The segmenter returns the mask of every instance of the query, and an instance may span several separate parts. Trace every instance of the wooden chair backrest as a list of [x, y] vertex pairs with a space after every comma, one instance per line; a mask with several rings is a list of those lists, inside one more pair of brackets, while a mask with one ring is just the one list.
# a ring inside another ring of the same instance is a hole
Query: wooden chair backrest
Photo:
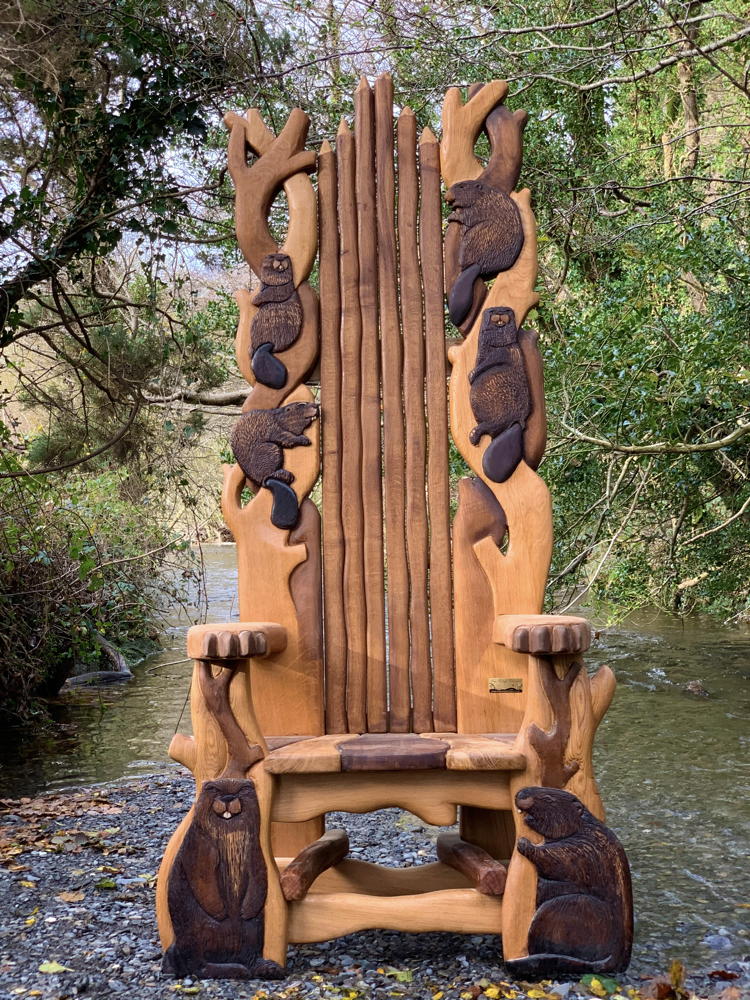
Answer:
[[[267, 348], [255, 355], [270, 319], [255, 320], [264, 303], [241, 291], [237, 355], [241, 370], [254, 386], [232, 443], [240, 465], [225, 470], [224, 514], [238, 541], [240, 615], [243, 620], [275, 620], [287, 627], [290, 643], [275, 663], [254, 667], [254, 699], [264, 731], [270, 735], [363, 732], [505, 732], [517, 730], [524, 710], [525, 659], [491, 641], [495, 613], [539, 613], [549, 564], [551, 521], [547, 489], [533, 471], [544, 450], [544, 415], [541, 367], [534, 334], [522, 331], [518, 338], [534, 403], [524, 431], [524, 459], [506, 482], [494, 483], [482, 466], [487, 439], [474, 446], [468, 436], [477, 421], [469, 400], [469, 373], [475, 365], [483, 309], [498, 305], [514, 309], [518, 327], [535, 300], [535, 230], [527, 192], [511, 193], [524, 225], [524, 245], [516, 264], [496, 278], [491, 288], [475, 282], [473, 305], [460, 328], [467, 338], [451, 348], [451, 427], [456, 446], [478, 477], [461, 481], [459, 510], [451, 533], [441, 170], [446, 186], [520, 168], [520, 126], [492, 117], [508, 89], [497, 81], [473, 92], [465, 105], [457, 90], [446, 95], [441, 146], [428, 128], [418, 138], [415, 114], [404, 108], [393, 125], [393, 84], [386, 74], [371, 88], [364, 79], [356, 91], [354, 130], [341, 122], [334, 149], [324, 142], [317, 159], [317, 235], [315, 193], [307, 174], [316, 164], [303, 149], [308, 119], [295, 110], [277, 139], [256, 113], [226, 116], [230, 129], [230, 167], [237, 191], [237, 233], [241, 248], [257, 277], [274, 281], [268, 255], [287, 254], [298, 298], [301, 320], [296, 338], [270, 363]], [[295, 445], [283, 448], [284, 486], [261, 461], [257, 442], [272, 416], [294, 403], [305, 422]], [[266, 217], [282, 184], [289, 204], [287, 241], [280, 249], [270, 235]], [[445, 239], [445, 273], [450, 288], [459, 274], [460, 226], [451, 221]], [[308, 496], [318, 476], [318, 434], [322, 435], [322, 546], [318, 511]], [[474, 143], [483, 127], [492, 141], [491, 163], [486, 168], [473, 156]], [[320, 421], [310, 405], [315, 398], [305, 383], [319, 353]], [[319, 301], [308, 281], [319, 243]], [[248, 505], [240, 497], [247, 481], [258, 492]], [[258, 360], [275, 368], [258, 380]], [[287, 377], [275, 388], [280, 360]], [[248, 147], [258, 158], [248, 164]]]

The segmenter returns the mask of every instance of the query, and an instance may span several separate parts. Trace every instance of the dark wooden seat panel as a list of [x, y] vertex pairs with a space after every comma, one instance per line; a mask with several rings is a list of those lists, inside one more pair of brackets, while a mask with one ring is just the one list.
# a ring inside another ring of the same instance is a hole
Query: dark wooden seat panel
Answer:
[[452, 733], [400, 734], [379, 734], [342, 734], [300, 739], [280, 745], [281, 738], [269, 739], [270, 751], [265, 762], [266, 770], [275, 774], [310, 773], [326, 773], [343, 771], [463, 770], [472, 771], [522, 770], [526, 765], [525, 755], [515, 749], [515, 734], [477, 734], [469, 735]]

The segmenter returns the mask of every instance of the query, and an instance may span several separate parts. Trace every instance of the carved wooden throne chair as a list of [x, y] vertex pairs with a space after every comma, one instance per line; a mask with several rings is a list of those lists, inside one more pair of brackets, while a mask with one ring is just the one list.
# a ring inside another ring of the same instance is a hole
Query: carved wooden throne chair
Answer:
[[[541, 614], [552, 545], [551, 504], [547, 487], [535, 471], [544, 454], [546, 432], [541, 359], [534, 334], [522, 325], [536, 301], [536, 233], [528, 189], [517, 191], [525, 113], [504, 107], [507, 85], [498, 81], [445, 95], [440, 143], [406, 108], [394, 123], [392, 80], [386, 75], [356, 91], [354, 130], [342, 122], [334, 146], [305, 152], [308, 117], [296, 109], [276, 137], [256, 111], [226, 117], [239, 246], [261, 287], [240, 293], [236, 360], [252, 389], [231, 438], [237, 464], [224, 467], [223, 512], [237, 542], [240, 622], [191, 628], [193, 737], [175, 736], [169, 753], [194, 773], [199, 797], [169, 842], [159, 876], [157, 906], [166, 970], [176, 975], [241, 977], [282, 975], [288, 943], [321, 941], [366, 928], [500, 934], [505, 962], [517, 973], [622, 969], [629, 961], [632, 927], [629, 873], [622, 848], [606, 826], [592, 767], [592, 739], [614, 693], [615, 677], [606, 666], [590, 678], [580, 660], [591, 639], [585, 619]], [[325, 831], [325, 813], [371, 811], [398, 806], [437, 826], [460, 823], [460, 832], [439, 835], [436, 862], [393, 870], [350, 859], [346, 831]], [[458, 509], [451, 523], [448, 431], [473, 474], [458, 484]], [[279, 248], [267, 226], [273, 201], [283, 188], [288, 204], [288, 238]], [[483, 130], [490, 141], [486, 165], [476, 157], [475, 146]], [[455, 332], [447, 349], [444, 294]], [[442, 197], [452, 208], [443, 235]], [[317, 255], [319, 288], [309, 282]], [[321, 477], [320, 504], [309, 497]]]

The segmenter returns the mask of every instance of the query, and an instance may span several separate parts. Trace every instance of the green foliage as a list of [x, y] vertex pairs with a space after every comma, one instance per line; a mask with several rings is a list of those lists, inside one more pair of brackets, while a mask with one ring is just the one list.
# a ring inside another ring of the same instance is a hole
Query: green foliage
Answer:
[[[123, 497], [122, 478], [109, 472], [94, 476], [71, 476], [63, 483], [54, 484], [47, 478], [28, 477], [0, 480], [0, 646], [4, 666], [0, 680], [0, 713], [24, 717], [35, 711], [36, 697], [54, 695], [73, 669], [112, 669], [103, 656], [97, 634], [115, 645], [144, 650], [153, 645], [162, 611], [184, 597], [197, 576], [188, 557], [187, 542], [161, 525], [158, 516], [146, 516], [155, 498], [145, 494], [138, 505]], [[18, 463], [6, 455], [2, 470], [19, 469]]]

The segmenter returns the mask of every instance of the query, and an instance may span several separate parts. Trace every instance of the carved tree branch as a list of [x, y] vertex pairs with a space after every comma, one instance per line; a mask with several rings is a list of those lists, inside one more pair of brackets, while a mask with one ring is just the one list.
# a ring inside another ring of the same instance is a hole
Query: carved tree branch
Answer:
[[[219, 778], [228, 779], [243, 780], [251, 766], [264, 757], [263, 750], [258, 744], [249, 744], [232, 711], [229, 700], [229, 688], [239, 661], [226, 661], [220, 664], [221, 668], [219, 675], [213, 675], [211, 661], [201, 659], [199, 663], [200, 687], [207, 707], [214, 718], [226, 742], [228, 754], [226, 766]], [[261, 652], [265, 651], [264, 643]]]
[[[259, 278], [263, 257], [280, 251], [268, 228], [268, 216], [274, 199], [283, 186], [287, 197], [289, 212], [288, 236], [282, 250], [291, 257], [296, 286], [310, 274], [317, 247], [316, 201], [311, 182], [305, 174], [315, 170], [317, 154], [303, 149], [309, 125], [309, 116], [294, 108], [279, 136], [274, 138], [265, 127], [257, 111], [251, 110], [245, 119], [231, 112], [225, 116], [225, 123], [230, 130], [228, 149], [229, 170], [236, 188], [236, 229], [238, 242], [245, 259]], [[259, 157], [250, 167], [247, 162], [247, 148]]]
[[576, 760], [565, 763], [565, 751], [570, 737], [571, 721], [570, 690], [582, 667], [580, 661], [572, 662], [563, 678], [557, 677], [552, 660], [546, 659], [537, 659], [544, 692], [551, 707], [555, 721], [550, 729], [545, 731], [532, 722], [527, 731], [528, 741], [539, 757], [541, 766], [541, 784], [547, 787], [563, 788], [574, 774], [579, 770], [580, 763]]

